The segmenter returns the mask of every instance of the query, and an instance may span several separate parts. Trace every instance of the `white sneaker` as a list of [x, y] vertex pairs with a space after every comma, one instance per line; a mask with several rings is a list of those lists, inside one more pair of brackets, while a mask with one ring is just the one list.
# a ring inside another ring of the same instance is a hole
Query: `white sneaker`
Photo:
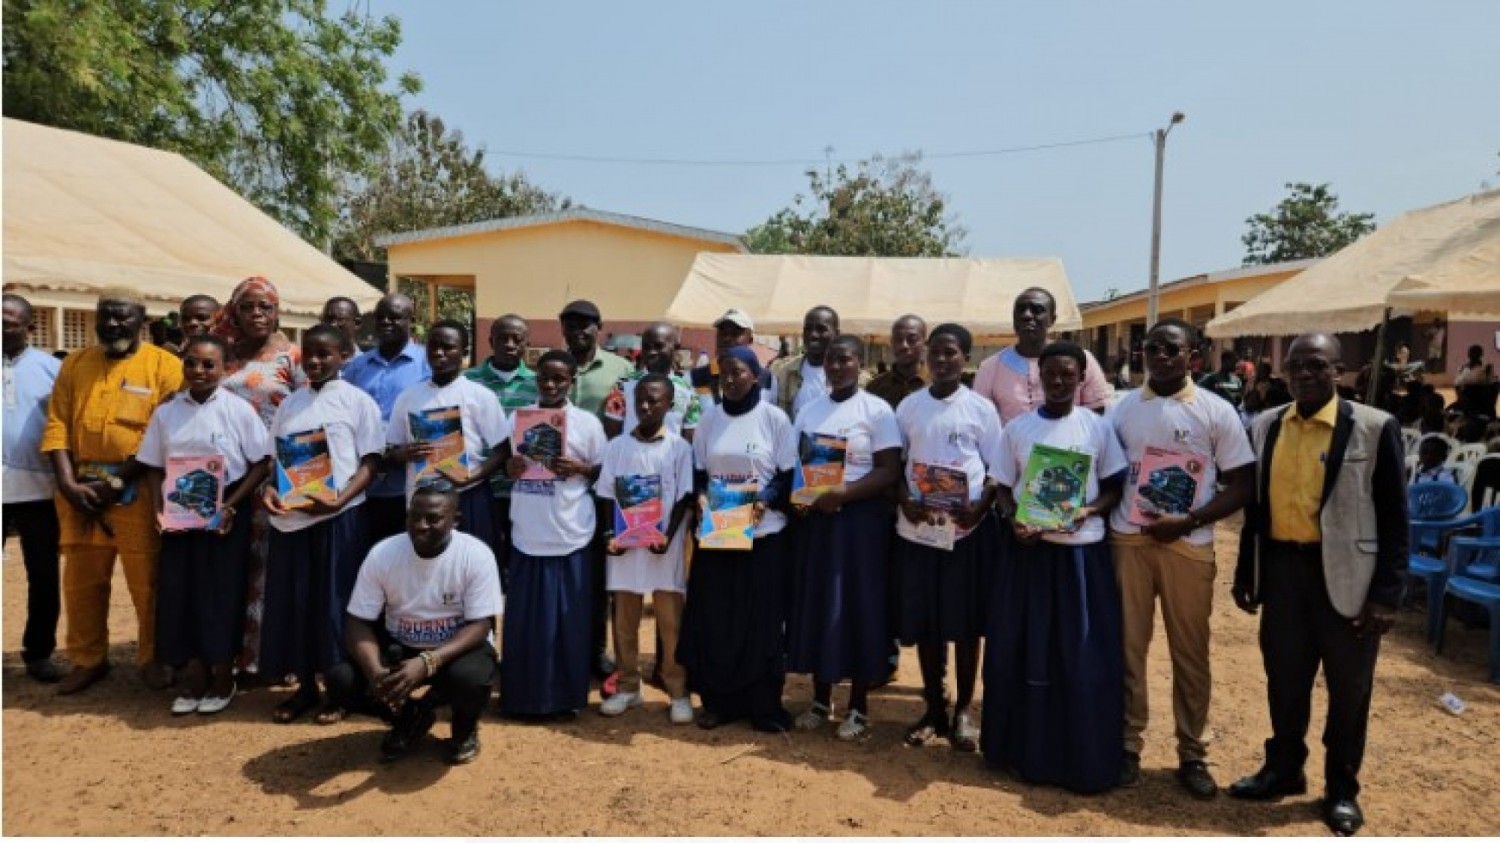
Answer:
[[794, 725], [800, 731], [815, 731], [825, 724], [831, 722], [833, 715], [833, 705], [826, 706], [814, 701], [809, 707], [795, 718]]
[[669, 712], [669, 719], [672, 724], [679, 725], [690, 724], [694, 722], [694, 712], [690, 697], [685, 696], [671, 700]]
[[228, 695], [221, 697], [206, 696], [198, 702], [196, 710], [200, 715], [211, 715], [219, 713], [229, 706], [237, 692], [237, 682], [233, 683]]
[[173, 715], [184, 715], [194, 713], [198, 708], [200, 701], [198, 698], [189, 696], [179, 696], [172, 702], [170, 710]]
[[603, 716], [612, 717], [624, 714], [628, 709], [640, 706], [643, 702], [643, 696], [638, 692], [629, 693], [621, 692], [611, 696], [600, 705], [599, 712]]
[[869, 733], [869, 720], [863, 713], [857, 710], [851, 710], [837, 729], [836, 734], [837, 738], [844, 741], [855, 741], [863, 738]]

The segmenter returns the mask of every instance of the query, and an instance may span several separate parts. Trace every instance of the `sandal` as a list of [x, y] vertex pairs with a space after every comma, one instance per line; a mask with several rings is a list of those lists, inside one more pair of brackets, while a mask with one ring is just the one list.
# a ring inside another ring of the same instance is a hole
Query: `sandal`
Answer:
[[978, 745], [979, 731], [971, 716], [967, 710], [960, 710], [955, 713], [950, 740], [950, 744], [955, 751], [964, 752], [978, 752]]
[[904, 740], [906, 745], [920, 748], [936, 738], [945, 737], [949, 734], [949, 721], [945, 710], [928, 710], [921, 719], [907, 729]]
[[319, 697], [314, 694], [303, 694], [301, 691], [294, 693], [292, 697], [275, 707], [272, 714], [273, 722], [280, 724], [288, 724], [293, 723], [319, 704]]
[[320, 725], [332, 725], [343, 721], [348, 714], [347, 710], [339, 704], [330, 701], [323, 704], [314, 717], [314, 722]]

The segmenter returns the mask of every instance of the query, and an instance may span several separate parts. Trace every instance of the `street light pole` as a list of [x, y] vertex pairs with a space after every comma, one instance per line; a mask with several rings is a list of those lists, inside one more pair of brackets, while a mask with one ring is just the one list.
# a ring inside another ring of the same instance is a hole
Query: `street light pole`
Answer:
[[1161, 217], [1163, 170], [1166, 138], [1172, 127], [1185, 119], [1183, 112], [1174, 112], [1165, 128], [1156, 130], [1153, 134], [1155, 150], [1155, 169], [1149, 281], [1147, 308], [1147, 330], [1158, 321], [1159, 312], [1159, 273]]

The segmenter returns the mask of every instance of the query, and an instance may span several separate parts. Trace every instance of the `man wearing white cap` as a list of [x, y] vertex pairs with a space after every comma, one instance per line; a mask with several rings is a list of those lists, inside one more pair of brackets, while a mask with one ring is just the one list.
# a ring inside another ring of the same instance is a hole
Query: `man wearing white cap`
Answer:
[[[705, 411], [721, 402], [718, 381], [718, 352], [738, 345], [749, 346], [754, 342], [754, 324], [749, 315], [739, 308], [731, 308], [712, 324], [717, 331], [715, 354], [706, 365], [696, 367], [689, 372], [689, 379]], [[760, 384], [766, 399], [775, 401], [776, 383], [768, 368], [764, 368], [760, 376]]]

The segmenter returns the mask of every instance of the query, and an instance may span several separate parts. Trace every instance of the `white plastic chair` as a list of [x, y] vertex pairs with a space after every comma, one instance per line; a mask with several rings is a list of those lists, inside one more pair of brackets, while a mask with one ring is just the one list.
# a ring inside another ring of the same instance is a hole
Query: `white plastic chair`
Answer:
[[1448, 464], [1473, 463], [1486, 456], [1488, 452], [1486, 446], [1481, 443], [1470, 443], [1461, 445], [1451, 450], [1447, 460]]
[[1406, 482], [1409, 486], [1419, 466], [1419, 457], [1414, 454], [1406, 457], [1405, 464], [1405, 472]]
[[1411, 428], [1402, 428], [1402, 432], [1406, 455], [1416, 455], [1418, 442], [1421, 438], [1421, 434], [1417, 429]]

